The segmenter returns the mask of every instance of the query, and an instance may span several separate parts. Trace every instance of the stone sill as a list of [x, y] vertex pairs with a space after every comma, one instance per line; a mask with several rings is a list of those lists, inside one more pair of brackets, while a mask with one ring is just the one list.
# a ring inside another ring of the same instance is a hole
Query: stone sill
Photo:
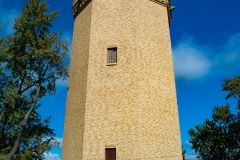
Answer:
[[107, 66], [113, 66], [117, 65], [117, 63], [107, 63]]

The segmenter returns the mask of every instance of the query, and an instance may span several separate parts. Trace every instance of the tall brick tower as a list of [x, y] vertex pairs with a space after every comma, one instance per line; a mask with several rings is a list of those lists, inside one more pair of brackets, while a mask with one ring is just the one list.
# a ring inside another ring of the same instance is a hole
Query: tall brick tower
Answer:
[[65, 122], [62, 160], [68, 160], [178, 160], [182, 160], [177, 101], [170, 39], [169, 26], [171, 19], [171, 8], [169, 0], [80, 0], [74, 1], [73, 14], [75, 19], [70, 70], [70, 75]]

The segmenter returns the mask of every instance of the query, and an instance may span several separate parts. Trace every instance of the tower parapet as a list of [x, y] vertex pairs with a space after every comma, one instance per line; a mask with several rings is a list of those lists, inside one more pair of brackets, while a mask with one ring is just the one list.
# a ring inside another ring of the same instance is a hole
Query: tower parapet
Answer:
[[[72, 11], [73, 13], [74, 18], [76, 18], [81, 12], [92, 0], [74, 0], [73, 3]], [[172, 19], [172, 15], [171, 11], [176, 8], [173, 6], [171, 6], [170, 0], [149, 0], [155, 2], [167, 8], [168, 12], [169, 26], [170, 24]]]
[[76, 18], [81, 12], [92, 0], [74, 0], [74, 4], [72, 8], [72, 10], [74, 18]]

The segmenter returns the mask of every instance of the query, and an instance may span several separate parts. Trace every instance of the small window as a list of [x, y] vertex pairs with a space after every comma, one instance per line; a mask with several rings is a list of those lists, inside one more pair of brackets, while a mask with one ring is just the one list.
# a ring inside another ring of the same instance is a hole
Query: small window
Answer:
[[105, 160], [116, 160], [116, 148], [106, 148], [105, 151], [106, 152], [106, 156]]
[[108, 48], [108, 63], [112, 63], [116, 64], [117, 62], [117, 48], [116, 47], [114, 48]]

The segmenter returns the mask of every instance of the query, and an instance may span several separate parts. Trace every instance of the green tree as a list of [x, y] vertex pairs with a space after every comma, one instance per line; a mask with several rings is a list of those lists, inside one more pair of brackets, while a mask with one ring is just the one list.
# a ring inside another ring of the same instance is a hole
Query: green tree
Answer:
[[237, 145], [238, 145], [239, 135], [238, 137], [237, 127], [240, 127], [238, 123], [236, 123], [236, 119], [235, 115], [230, 112], [230, 107], [231, 106], [228, 105], [224, 106], [217, 106], [213, 109], [212, 120], [206, 119], [204, 123], [196, 126], [196, 130], [192, 129], [189, 130], [190, 139], [190, 143], [192, 143], [192, 148], [196, 150], [194, 151], [200, 155], [196, 157], [200, 159], [219, 160], [234, 160], [234, 156], [232, 153]]
[[0, 153], [6, 156], [6, 160], [33, 159], [44, 159], [44, 153], [52, 148], [55, 135], [54, 130], [49, 128], [50, 116], [46, 119], [42, 120], [37, 110], [41, 105], [38, 103], [39, 99], [47, 95], [55, 94], [56, 90], [56, 81], [59, 79], [65, 80], [68, 76], [67, 69], [67, 65], [64, 61], [64, 57], [68, 55], [68, 48], [69, 43], [64, 39], [60, 39], [60, 32], [51, 32], [50, 30], [52, 26], [51, 23], [55, 21], [58, 16], [56, 10], [50, 13], [47, 11], [48, 7], [46, 0], [41, 1], [37, 0], [25, 1], [27, 2], [23, 5], [20, 17], [16, 18], [13, 25], [14, 33], [4, 38], [3, 45], [0, 55], [0, 139]]
[[[2, 38], [0, 34], [0, 52], [1, 54], [2, 48], [3, 36]], [[0, 21], [0, 32], [1, 34], [1, 27], [2, 23]], [[1, 58], [1, 57], [0, 56], [0, 58]]]
[[[192, 143], [192, 147], [198, 155], [197, 158], [201, 159], [218, 160], [238, 160], [240, 157], [240, 116], [239, 111], [235, 114], [231, 113], [230, 109], [230, 105], [226, 104], [228, 105], [222, 106], [217, 106], [213, 109], [212, 120], [206, 119], [204, 123], [200, 125], [195, 126], [195, 129], [190, 128], [189, 132], [190, 138], [190, 142]], [[238, 105], [238, 109], [240, 109], [240, 76], [230, 79], [225, 79], [222, 86], [224, 91], [228, 92], [226, 99], [233, 97], [237, 100]]]
[[236, 116], [236, 120], [238, 125], [235, 133], [237, 134], [238, 138], [237, 141], [238, 145], [236, 145], [233, 153], [231, 153], [235, 155], [240, 158], [240, 136], [238, 136], [238, 135], [240, 132], [240, 111], [239, 113], [240, 109], [240, 76], [236, 76], [233, 78], [226, 78], [223, 82], [223, 89], [221, 90], [229, 92], [228, 93], [226, 99], [232, 98], [236, 99], [237, 103], [237, 105], [238, 113], [234, 116]]
[[[0, 36], [0, 55], [1, 55], [1, 51], [2, 51], [2, 41], [3, 41], [3, 38]], [[4, 154], [2, 152], [0, 152], [0, 160], [2, 160], [5, 159], [5, 157]], [[1, 22], [0, 22], [0, 33], [1, 33]], [[0, 67], [0, 76], [2, 71], [1, 71], [1, 67]], [[2, 115], [0, 115], [0, 120], [1, 120]], [[0, 56], [0, 59], [1, 59], [1, 56]], [[0, 63], [0, 65], [2, 64]], [[0, 122], [0, 123], [2, 123]], [[1, 76], [0, 77], [1, 77]], [[0, 150], [1, 151], [1, 150]]]
[[238, 103], [238, 109], [240, 109], [240, 76], [236, 76], [233, 78], [227, 78], [223, 81], [223, 85], [222, 89], [223, 91], [227, 91], [228, 93], [227, 97], [225, 98], [228, 99], [232, 97], [236, 99]]

